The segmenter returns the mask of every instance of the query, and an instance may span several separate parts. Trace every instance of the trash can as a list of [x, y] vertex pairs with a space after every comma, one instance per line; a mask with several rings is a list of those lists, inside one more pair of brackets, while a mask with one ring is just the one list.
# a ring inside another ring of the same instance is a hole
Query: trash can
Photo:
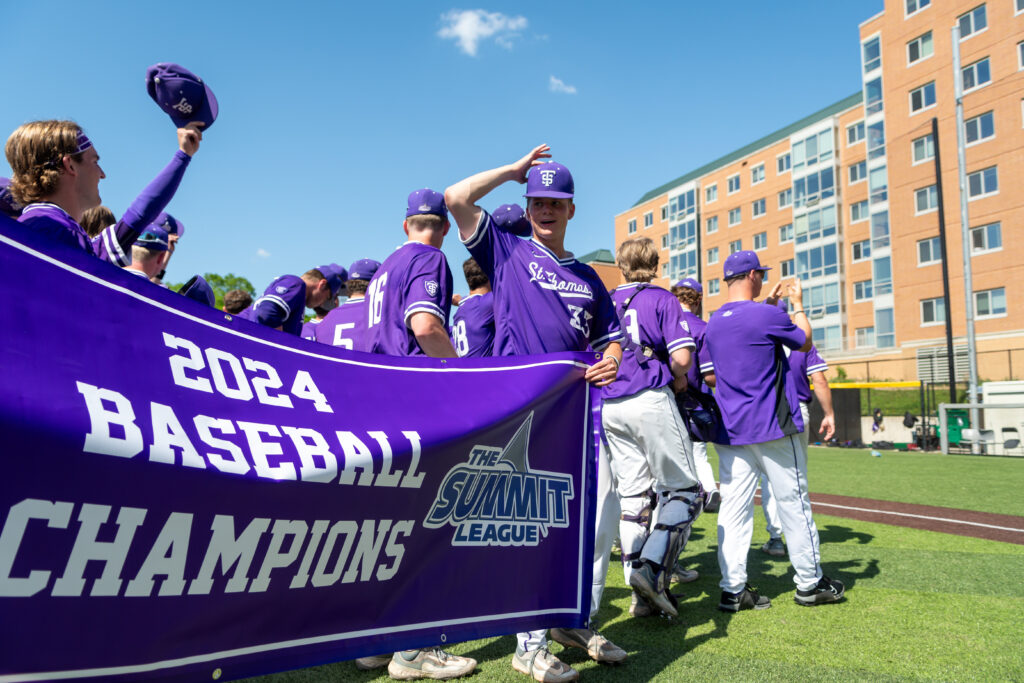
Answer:
[[962, 430], [970, 428], [970, 422], [967, 409], [950, 409], [946, 411], [947, 423], [947, 434], [950, 445], [959, 446], [962, 440]]

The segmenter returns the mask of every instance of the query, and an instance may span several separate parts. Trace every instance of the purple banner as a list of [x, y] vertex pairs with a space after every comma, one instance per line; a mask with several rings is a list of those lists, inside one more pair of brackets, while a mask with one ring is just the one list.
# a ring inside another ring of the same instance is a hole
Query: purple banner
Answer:
[[399, 359], [348, 352], [267, 330], [194, 302], [76, 251], [43, 243], [21, 225], [0, 218], [0, 459], [0, 682], [33, 679], [228, 679], [422, 646], [426, 647], [544, 627], [582, 626], [589, 611], [594, 503], [593, 394], [582, 378], [590, 353], [482, 360]]

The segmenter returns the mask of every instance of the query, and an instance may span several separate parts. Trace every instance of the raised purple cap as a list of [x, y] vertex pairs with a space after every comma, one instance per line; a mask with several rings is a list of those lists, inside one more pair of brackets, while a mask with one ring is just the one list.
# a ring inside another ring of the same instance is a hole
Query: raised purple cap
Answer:
[[412, 192], [408, 197], [407, 206], [406, 217], [425, 214], [430, 215], [436, 215], [446, 219], [448, 218], [448, 211], [442, 194], [430, 189], [426, 188]]
[[676, 287], [688, 288], [693, 290], [700, 294], [704, 293], [703, 292], [702, 284], [693, 278], [686, 278], [673, 285]]
[[184, 230], [184, 224], [166, 212], [161, 212], [153, 222], [153, 224], [165, 229], [169, 235], [177, 235], [179, 239], [183, 236]]
[[324, 276], [328, 283], [331, 293], [331, 297], [336, 296], [344, 283], [349, 278], [346, 270], [338, 264], [332, 263], [327, 265], [316, 267]]
[[371, 259], [360, 259], [351, 264], [348, 273], [349, 280], [363, 280], [367, 281], [371, 280], [382, 263]]
[[530, 237], [532, 234], [532, 226], [526, 216], [524, 209], [519, 204], [504, 204], [497, 208], [492, 215], [493, 220], [496, 225], [506, 231], [521, 237]]
[[215, 296], [211, 286], [202, 276], [197, 274], [195, 275], [178, 290], [178, 293], [211, 307], [215, 307]]
[[203, 130], [207, 130], [217, 118], [219, 109], [217, 100], [211, 89], [198, 76], [181, 66], [173, 63], [158, 63], [148, 68], [146, 74], [147, 90], [150, 96], [172, 120], [179, 129], [192, 122], [204, 123]]
[[547, 162], [531, 168], [527, 178], [527, 190], [524, 196], [529, 197], [574, 198], [574, 182], [571, 174], [565, 166], [556, 162]]
[[169, 238], [166, 230], [154, 224], [150, 224], [144, 229], [135, 242], [133, 246], [139, 246], [151, 251], [167, 251], [169, 247]]
[[729, 255], [726, 259], [724, 265], [724, 276], [727, 279], [737, 276], [752, 270], [766, 271], [771, 269], [770, 267], [762, 266], [755, 251], [745, 250], [741, 250]]
[[0, 212], [12, 218], [16, 218], [20, 216], [22, 208], [20, 204], [15, 200], [9, 189], [11, 182], [10, 178], [0, 177]]

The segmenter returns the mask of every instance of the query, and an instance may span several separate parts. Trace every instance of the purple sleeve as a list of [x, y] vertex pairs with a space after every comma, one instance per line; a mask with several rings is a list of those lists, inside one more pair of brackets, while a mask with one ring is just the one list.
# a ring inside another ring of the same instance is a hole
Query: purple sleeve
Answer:
[[784, 345], [794, 350], [800, 349], [806, 341], [806, 334], [790, 319], [788, 315], [775, 306], [764, 306], [764, 332], [768, 338]]
[[283, 326], [296, 308], [301, 307], [297, 310], [304, 310], [305, 304], [305, 289], [303, 281], [299, 278], [295, 277], [286, 280], [282, 278], [275, 280], [253, 304], [253, 320], [265, 326], [275, 328]]
[[684, 348], [694, 349], [696, 346], [690, 330], [682, 315], [681, 307], [674, 296], [670, 299], [663, 297], [659, 303], [659, 319], [662, 334], [667, 350], [670, 354], [677, 350]]
[[153, 221], [166, 207], [176, 192], [191, 158], [182, 151], [178, 149], [171, 161], [139, 195], [116, 224], [107, 228], [92, 240], [94, 251], [101, 258], [123, 267], [131, 263], [130, 252], [131, 247], [143, 229]]
[[819, 354], [815, 346], [812, 345], [811, 349], [806, 353], [807, 375], [809, 376], [817, 372], [825, 372], [828, 370], [828, 366], [825, 360]]
[[594, 324], [590, 326], [590, 344], [593, 349], [600, 352], [609, 344], [613, 342], [621, 342], [623, 337], [613, 301], [603, 284], [595, 275], [593, 286], [595, 294], [595, 317]]
[[495, 270], [497, 266], [507, 260], [513, 248], [520, 238], [496, 226], [490, 214], [482, 210], [480, 219], [474, 233], [464, 244], [486, 275], [494, 282], [495, 278]]
[[410, 264], [411, 271], [404, 300], [406, 305], [403, 316], [407, 326], [411, 316], [418, 312], [426, 312], [438, 317], [443, 325], [447, 325], [448, 313], [450, 309], [451, 295], [446, 281], [447, 263], [443, 253], [438, 250], [417, 255]]

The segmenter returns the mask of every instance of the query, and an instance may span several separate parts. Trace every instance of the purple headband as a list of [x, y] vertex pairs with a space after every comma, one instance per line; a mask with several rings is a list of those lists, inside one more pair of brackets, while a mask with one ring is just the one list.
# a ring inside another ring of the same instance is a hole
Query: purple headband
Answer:
[[77, 144], [77, 148], [74, 154], [79, 154], [94, 146], [89, 138], [80, 130], [77, 136], [76, 142]]

